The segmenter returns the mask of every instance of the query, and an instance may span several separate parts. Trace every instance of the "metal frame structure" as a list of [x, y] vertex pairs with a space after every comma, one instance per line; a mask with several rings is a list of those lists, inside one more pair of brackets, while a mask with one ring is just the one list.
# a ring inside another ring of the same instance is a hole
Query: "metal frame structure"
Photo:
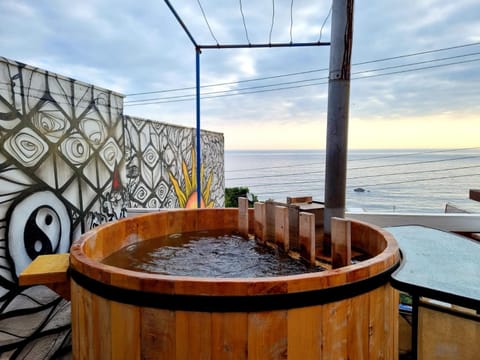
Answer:
[[323, 42], [319, 41], [315, 42], [308, 42], [296, 43], [292, 42], [288, 43], [271, 43], [265, 44], [261, 43], [251, 44], [226, 44], [204, 45], [197, 43], [197, 42], [169, 0], [164, 0], [166, 4], [194, 46], [195, 47], [196, 61], [196, 166], [197, 188], [197, 207], [200, 208], [201, 204], [201, 181], [200, 177], [201, 159], [201, 142], [200, 135], [201, 123], [200, 119], [201, 115], [200, 106], [200, 55], [203, 49], [229, 49], [252, 48], [267, 48], [290, 47], [330, 46], [330, 42]]

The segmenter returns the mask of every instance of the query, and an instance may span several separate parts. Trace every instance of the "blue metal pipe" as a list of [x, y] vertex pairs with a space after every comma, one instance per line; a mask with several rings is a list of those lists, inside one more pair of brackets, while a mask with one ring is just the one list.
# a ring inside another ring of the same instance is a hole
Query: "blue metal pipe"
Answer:
[[196, 48], [196, 168], [197, 190], [197, 208], [201, 208], [201, 183], [202, 179], [200, 178], [201, 174], [201, 138], [200, 133], [201, 129], [200, 116], [200, 58], [201, 50], [198, 48]]

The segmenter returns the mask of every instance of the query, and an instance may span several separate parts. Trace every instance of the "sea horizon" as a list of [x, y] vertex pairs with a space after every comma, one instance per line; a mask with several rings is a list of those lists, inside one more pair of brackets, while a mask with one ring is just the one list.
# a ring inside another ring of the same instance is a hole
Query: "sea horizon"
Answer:
[[[468, 197], [469, 189], [480, 187], [480, 147], [473, 148], [446, 148], [362, 149], [349, 149], [347, 157], [347, 173], [346, 204], [347, 208], [360, 208], [370, 211], [411, 212], [443, 212], [447, 203], [462, 206], [470, 205]], [[225, 187], [248, 187], [250, 192], [258, 197], [260, 201], [270, 199], [286, 202], [286, 196], [311, 196], [318, 201], [324, 201], [325, 149], [286, 149], [250, 150], [225, 150]]]

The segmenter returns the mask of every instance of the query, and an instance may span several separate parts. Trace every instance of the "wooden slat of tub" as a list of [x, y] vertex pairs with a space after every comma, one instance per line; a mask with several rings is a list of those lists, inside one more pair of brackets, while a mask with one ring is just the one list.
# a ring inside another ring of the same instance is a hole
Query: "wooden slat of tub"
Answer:
[[[238, 220], [238, 209], [236, 208], [229, 208], [225, 209], [215, 209], [215, 210], [221, 220], [223, 217], [223, 225], [221, 222], [218, 226], [218, 228], [233, 229], [237, 229], [238, 223], [237, 218]], [[220, 227], [220, 224], [222, 224], [222, 227]]]
[[93, 336], [94, 342], [89, 346], [93, 347], [93, 353], [94, 357], [91, 359], [112, 359], [112, 355], [111, 318], [110, 308], [111, 302], [108, 300], [97, 295], [91, 294], [92, 302], [92, 312], [90, 316], [95, 323], [93, 330]]
[[265, 203], [261, 203], [257, 202], [254, 205], [254, 234], [258, 242], [263, 243], [266, 241], [266, 207]]
[[274, 243], [275, 239], [275, 206], [274, 202], [270, 201], [265, 202], [265, 204], [266, 208], [265, 213], [265, 240], [268, 242]]
[[280, 310], [278, 311], [269, 311], [253, 313], [248, 313], [248, 357], [252, 359], [260, 359], [265, 360], [269, 359], [274, 360], [287, 358], [287, 345], [288, 327], [287, 318], [288, 310]]
[[322, 306], [320, 305], [314, 306], [288, 310], [288, 359], [322, 359]]
[[166, 212], [168, 220], [167, 227], [168, 225], [168, 233], [170, 234], [186, 232], [191, 232], [197, 230], [197, 216], [199, 216], [201, 212], [193, 212], [189, 210], [178, 210], [169, 212], [171, 211]]
[[322, 334], [322, 339], [324, 359], [332, 360], [341, 359], [346, 359], [348, 354], [347, 341], [348, 328], [347, 327], [347, 309], [350, 303], [349, 299], [346, 300], [329, 303], [322, 306], [322, 322], [325, 330]]
[[246, 359], [248, 356], [248, 313], [233, 313], [212, 313], [212, 334], [212, 360]]
[[[122, 304], [111, 300], [110, 305], [112, 349], [112, 359], [140, 359], [141, 342], [140, 319], [140, 308], [137, 306]], [[125, 344], [129, 344], [126, 347]]]
[[342, 267], [347, 266], [351, 264], [351, 259], [352, 255], [351, 250], [351, 222], [342, 218], [337, 218], [335, 217], [331, 219], [331, 249], [332, 267], [333, 269]]
[[390, 298], [391, 296], [390, 308], [386, 307], [385, 310], [390, 317], [389, 323], [384, 323], [389, 329], [389, 333], [391, 337], [391, 344], [389, 349], [390, 353], [392, 359], [398, 359], [399, 347], [399, 313], [398, 306], [400, 301], [399, 298], [399, 291], [393, 288], [391, 285], [387, 284], [388, 291]]
[[249, 219], [248, 205], [249, 203], [247, 198], [243, 197], [239, 197], [238, 200], [238, 229], [241, 235], [245, 237], [249, 236], [248, 235]]
[[175, 323], [176, 335], [176, 359], [182, 360], [199, 359], [211, 359], [211, 313], [203, 312], [198, 312], [176, 311], [176, 319]]
[[142, 359], [149, 359], [168, 360], [176, 358], [175, 318], [175, 312], [170, 310], [147, 308], [142, 308], [141, 313], [142, 322], [141, 326], [142, 342], [141, 347]]
[[368, 333], [369, 337], [368, 341], [369, 345], [369, 359], [375, 360], [380, 359], [385, 359], [385, 344], [386, 342], [384, 325], [385, 319], [384, 297], [385, 295], [384, 286], [383, 286], [369, 292], [369, 331]]
[[364, 294], [357, 296], [350, 299], [350, 304], [347, 316], [348, 325], [347, 326], [348, 330], [347, 339], [349, 357], [353, 359], [368, 359], [368, 341], [365, 341], [368, 335], [369, 329], [369, 299], [368, 294]]
[[288, 252], [289, 248], [289, 225], [288, 208], [283, 206], [275, 206], [275, 239], [274, 237], [275, 242], [283, 251]]
[[300, 256], [305, 259], [308, 263], [313, 264], [315, 263], [315, 218], [313, 214], [308, 213], [304, 212], [299, 212], [299, 238], [300, 252]]
[[82, 288], [72, 281], [71, 289], [73, 302], [72, 307], [72, 317], [77, 320], [72, 324], [73, 330], [73, 338], [72, 336], [73, 344], [72, 349], [76, 359], [94, 359], [93, 354], [94, 343], [97, 339], [94, 338], [93, 331], [94, 327], [93, 324], [93, 320], [91, 316], [92, 302], [91, 293]]
[[71, 304], [72, 331], [72, 354], [74, 359], [80, 359], [80, 340], [82, 336], [82, 329], [79, 319], [81, 319], [80, 314], [80, 309], [81, 303], [78, 301], [80, 292], [80, 287], [71, 279], [71, 295], [72, 299]]

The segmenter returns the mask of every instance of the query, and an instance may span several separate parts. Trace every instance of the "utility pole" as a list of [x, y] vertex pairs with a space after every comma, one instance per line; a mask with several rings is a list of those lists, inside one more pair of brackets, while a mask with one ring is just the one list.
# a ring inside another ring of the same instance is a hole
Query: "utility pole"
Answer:
[[351, 58], [353, 31], [353, 16], [354, 0], [332, 0], [331, 46], [330, 51], [329, 78], [326, 154], [325, 189], [324, 234], [323, 253], [329, 255], [331, 251], [331, 217], [345, 217], [346, 189], [346, 176], [349, 106], [350, 88]]

